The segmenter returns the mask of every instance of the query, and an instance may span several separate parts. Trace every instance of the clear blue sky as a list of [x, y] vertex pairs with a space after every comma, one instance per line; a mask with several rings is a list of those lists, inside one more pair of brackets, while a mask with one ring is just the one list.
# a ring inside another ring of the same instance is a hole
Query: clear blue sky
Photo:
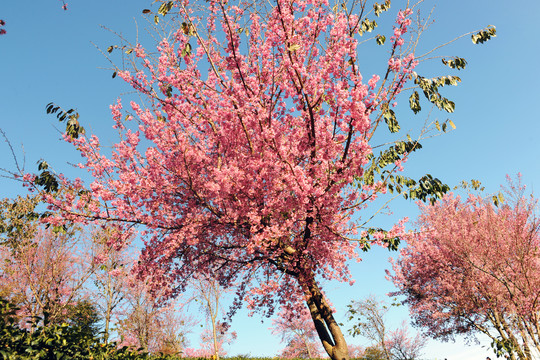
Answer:
[[[533, 0], [478, 0], [425, 1], [422, 8], [429, 9], [435, 5], [435, 21], [425, 39], [425, 49], [467, 32], [492, 24], [497, 26], [497, 38], [483, 45], [473, 46], [469, 38], [464, 38], [441, 54], [465, 57], [469, 63], [467, 69], [458, 73], [464, 82], [449, 94], [456, 104], [456, 112], [450, 117], [458, 127], [455, 132], [424, 142], [424, 148], [407, 163], [406, 172], [413, 176], [430, 173], [451, 185], [473, 178], [481, 180], [489, 191], [497, 191], [506, 174], [522, 173], [526, 184], [535, 189], [540, 188], [540, 141], [536, 140], [540, 131], [540, 118], [535, 109], [540, 97], [539, 42], [537, 37], [540, 2]], [[39, 158], [47, 159], [58, 171], [73, 176], [83, 176], [67, 164], [79, 162], [77, 153], [68, 145], [58, 141], [59, 135], [54, 126], [61, 127], [54, 118], [45, 114], [45, 105], [52, 101], [66, 108], [74, 107], [80, 112], [82, 121], [87, 130], [105, 138], [113, 133], [109, 105], [129, 89], [118, 79], [111, 79], [110, 65], [94, 45], [103, 50], [119, 41], [114, 34], [102, 29], [102, 25], [122, 34], [129, 39], [135, 39], [137, 22], [140, 34], [144, 33], [145, 21], [141, 17], [141, 10], [150, 7], [150, 0], [68, 0], [69, 11], [63, 11], [59, 0], [0, 0], [0, 18], [6, 21], [6, 35], [0, 36], [0, 127], [6, 132], [21, 160], [24, 151], [28, 170], [35, 170]], [[375, 250], [365, 255], [365, 262], [351, 266], [357, 282], [352, 288], [333, 284], [327, 285], [329, 296], [338, 310], [339, 320], [348, 301], [373, 293], [381, 297], [394, 288], [384, 278], [384, 269], [388, 268], [387, 251]], [[275, 355], [282, 346], [268, 331], [269, 321], [261, 323], [261, 317], [248, 318], [241, 313], [233, 322], [233, 327], [238, 333], [238, 339], [231, 349], [231, 354]], [[467, 347], [463, 344], [440, 344], [433, 341], [426, 352], [426, 358], [483, 359], [492, 353], [477, 346]], [[415, 218], [415, 205], [405, 201], [396, 201], [392, 206], [395, 215], [389, 220], [380, 220], [387, 225], [393, 219], [407, 216]], [[18, 184], [1, 178], [0, 195], [6, 197], [25, 192]], [[0, 167], [13, 169], [14, 165], [7, 146], [1, 142]], [[402, 120], [401, 126], [407, 128], [422, 125], [423, 117]], [[406, 310], [393, 313], [392, 322], [396, 324], [407, 318]], [[392, 1], [392, 11], [403, 7], [404, 1]], [[447, 115], [439, 113], [440, 120], [445, 120]], [[197, 346], [195, 337], [191, 346]]]

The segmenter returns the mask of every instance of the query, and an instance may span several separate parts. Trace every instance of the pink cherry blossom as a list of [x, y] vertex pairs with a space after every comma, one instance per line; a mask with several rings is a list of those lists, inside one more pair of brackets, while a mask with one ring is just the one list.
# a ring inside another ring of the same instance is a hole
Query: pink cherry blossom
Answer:
[[433, 337], [447, 339], [457, 334], [466, 334], [472, 337], [477, 333], [484, 333], [494, 340], [509, 343], [514, 350], [507, 348], [512, 359], [530, 359], [531, 351], [540, 352], [540, 339], [536, 330], [540, 320], [540, 245], [539, 222], [536, 216], [537, 199], [524, 195], [524, 186], [510, 184], [505, 203], [495, 206], [491, 197], [485, 198], [471, 194], [465, 200], [451, 193], [433, 206], [420, 205], [421, 214], [417, 222], [418, 230], [406, 237], [408, 246], [402, 250], [400, 259], [393, 266], [396, 275], [389, 276], [400, 290], [397, 294], [404, 295], [417, 325], [422, 327]]
[[[167, 296], [176, 297], [195, 276], [214, 278], [223, 288], [235, 287], [237, 296], [231, 315], [244, 303], [251, 310], [272, 316], [277, 305], [299, 311], [307, 305], [312, 320], [325, 325], [319, 334], [326, 352], [333, 358], [347, 358], [346, 342], [319, 285], [320, 280], [353, 281], [347, 264], [348, 260], [359, 260], [359, 226], [351, 219], [386, 190], [385, 183], [363, 184], [361, 180], [372, 157], [372, 139], [383, 119], [381, 115], [399, 96], [416, 64], [413, 53], [398, 55], [395, 50], [407, 30], [409, 11], [401, 12], [398, 18], [388, 68], [383, 64], [383, 77], [374, 74], [366, 83], [355, 60], [359, 51], [359, 39], [351, 29], [360, 19], [333, 10], [325, 0], [277, 0], [263, 16], [243, 7], [243, 2], [212, 1], [202, 14], [192, 12], [187, 1], [173, 1], [176, 17], [186, 25], [173, 31], [174, 36], [160, 40], [157, 49], [144, 50], [140, 44], [134, 47], [136, 70], [118, 70], [118, 75], [145, 98], [144, 105], [133, 101], [127, 106], [119, 100], [110, 108], [119, 140], [105, 147], [97, 136], [64, 137], [79, 150], [84, 159], [79, 166], [86, 169], [94, 179], [85, 189], [81, 183], [63, 182], [76, 196], [46, 196], [47, 201], [58, 213], [48, 220], [54, 224], [64, 220], [116, 224], [119, 234], [140, 231], [145, 246], [135, 270], [151, 289], [169, 288]], [[377, 233], [374, 242], [383, 245], [386, 235], [398, 236], [404, 229], [400, 222], [387, 234]], [[111, 239], [121, 248], [130, 236]], [[207, 29], [190, 29], [190, 24], [207, 24]]]

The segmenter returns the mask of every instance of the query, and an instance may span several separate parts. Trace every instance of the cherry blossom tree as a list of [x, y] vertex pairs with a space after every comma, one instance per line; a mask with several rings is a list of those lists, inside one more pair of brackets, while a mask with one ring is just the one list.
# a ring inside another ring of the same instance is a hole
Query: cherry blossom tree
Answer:
[[409, 329], [405, 321], [404, 321], [399, 328], [389, 332], [387, 343], [393, 360], [411, 360], [420, 359], [421, 354], [427, 343], [427, 339], [419, 334], [412, 336], [409, 331]]
[[96, 254], [97, 268], [92, 278], [96, 290], [93, 294], [93, 298], [100, 313], [104, 320], [103, 335], [104, 342], [108, 343], [111, 328], [114, 319], [127, 293], [129, 293], [130, 280], [130, 270], [134, 261], [127, 248], [114, 248], [108, 245], [108, 241], [115, 231], [114, 227], [107, 228], [98, 228], [90, 229], [92, 240], [92, 245]]
[[34, 316], [41, 316], [45, 324], [62, 322], [65, 318], [68, 309], [84, 296], [84, 286], [94, 270], [93, 264], [87, 262], [87, 257], [73, 246], [72, 234], [55, 234], [50, 230], [38, 229], [33, 239], [29, 242], [14, 249], [2, 247], [2, 260], [1, 268], [3, 284], [12, 290], [11, 297], [18, 300], [17, 305], [21, 307], [20, 315], [24, 319], [29, 319]]
[[190, 324], [182, 312], [182, 304], [178, 301], [166, 301], [167, 289], [157, 290], [150, 287], [146, 281], [140, 279], [130, 271], [127, 276], [122, 276], [127, 285], [124, 289], [125, 303], [122, 304], [122, 309], [117, 314], [117, 331], [121, 339], [119, 344], [141, 349], [152, 353], [165, 352], [171, 354], [181, 353], [185, 345], [185, 335]]
[[[131, 102], [127, 112], [120, 100], [111, 110], [120, 138], [110, 152], [102, 149], [99, 137], [73, 131], [78, 122], [69, 111], [60, 117], [69, 122], [65, 140], [72, 142], [86, 160], [79, 166], [88, 170], [95, 179], [86, 190], [81, 181], [69, 182], [60, 176], [61, 184], [73, 192], [47, 197], [47, 201], [60, 212], [47, 220], [55, 226], [67, 220], [78, 222], [113, 222], [125, 230], [118, 234], [139, 230], [146, 244], [136, 271], [155, 289], [171, 283], [170, 297], [184, 290], [193, 276], [215, 277], [222, 287], [238, 289], [233, 312], [242, 304], [271, 316], [277, 304], [298, 309], [307, 305], [322, 345], [332, 359], [348, 359], [346, 341], [320, 285], [320, 280], [353, 281], [346, 262], [359, 259], [358, 250], [374, 244], [395, 248], [404, 229], [401, 222], [386, 231], [368, 228], [365, 223], [351, 221], [354, 212], [364, 210], [370, 202], [389, 190], [424, 199], [430, 195], [439, 196], [446, 188], [429, 175], [420, 183], [397, 175], [410, 153], [421, 147], [417, 140], [398, 138], [378, 156], [373, 155], [374, 135], [395, 136], [401, 130], [392, 107], [407, 84], [421, 89], [432, 104], [451, 113], [455, 104], [438, 93], [441, 86], [458, 84], [459, 78], [451, 75], [428, 80], [414, 72], [419, 59], [413, 54], [420, 31], [410, 33], [412, 6], [407, 1], [398, 12], [388, 44], [383, 34], [370, 39], [389, 53], [379, 75], [361, 74], [360, 38], [376, 28], [373, 18], [390, 9], [390, 1], [374, 5], [372, 13], [364, 0], [333, 7], [325, 0], [277, 0], [268, 4], [249, 1], [214, 1], [197, 3], [186, 1], [162, 1], [153, 21], [168, 14], [177, 25], [170, 34], [159, 41], [156, 54], [137, 43], [123, 51], [132, 57], [133, 69], [114, 72], [147, 99], [144, 104]], [[419, 94], [413, 90], [408, 103], [415, 113], [421, 110]], [[465, 66], [464, 59], [443, 60], [450, 67], [459, 69]], [[482, 42], [495, 34], [492, 28], [475, 35]], [[26, 174], [24, 180], [47, 179]], [[59, 109], [51, 104], [46, 110], [53, 113]]]
[[[404, 295], [417, 325], [425, 329], [427, 334], [436, 338], [451, 339], [457, 334], [467, 334], [472, 337], [480, 333], [489, 336], [498, 355], [506, 353], [513, 359], [532, 359], [540, 354], [540, 339], [538, 330], [540, 325], [540, 223], [536, 215], [537, 199], [525, 196], [524, 187], [510, 182], [506, 202], [502, 205], [497, 197], [487, 199], [471, 194], [466, 198], [450, 194], [433, 206], [420, 205], [421, 214], [417, 220], [418, 231], [407, 236], [407, 247], [401, 251], [401, 257], [393, 266], [395, 273], [391, 278], [400, 290], [397, 294]], [[492, 201], [497, 199], [498, 208]]]
[[[286, 308], [283, 308], [278, 315], [272, 322], [272, 333], [280, 336], [282, 342], [286, 343], [286, 347], [281, 352], [280, 357], [287, 358], [321, 358], [320, 342], [318, 342], [318, 336], [310, 314], [306, 308], [299, 313], [293, 315], [285, 314]], [[351, 355], [349, 350], [349, 355]]]
[[23, 323], [35, 316], [41, 317], [45, 324], [63, 322], [69, 309], [85, 297], [85, 284], [95, 269], [92, 253], [87, 251], [84, 246], [85, 236], [77, 226], [55, 228], [42, 226], [39, 221], [40, 216], [35, 209], [39, 202], [36, 197], [27, 196], [14, 199], [3, 199], [0, 203], [0, 232], [2, 236], [0, 248], [0, 285], [9, 300], [17, 304], [21, 309], [19, 314]]
[[188, 348], [184, 349], [183, 354], [184, 357], [195, 358], [209, 358], [214, 359], [228, 355], [224, 347], [225, 344], [232, 344], [236, 339], [238, 334], [234, 331], [230, 332], [228, 324], [218, 321], [216, 325], [216, 333], [214, 333], [212, 329], [206, 328], [200, 335], [200, 341], [199, 348]]

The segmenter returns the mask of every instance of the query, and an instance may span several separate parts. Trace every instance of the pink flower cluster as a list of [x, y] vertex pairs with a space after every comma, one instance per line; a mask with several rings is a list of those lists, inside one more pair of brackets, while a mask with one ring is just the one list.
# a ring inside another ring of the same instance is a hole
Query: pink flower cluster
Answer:
[[400, 290], [397, 294], [405, 295], [416, 323], [435, 336], [445, 339], [451, 338], [456, 334], [465, 334], [477, 331], [483, 332], [493, 339], [521, 339], [513, 344], [517, 350], [524, 344], [536, 344], [540, 349], [540, 337], [536, 331], [539, 322], [540, 306], [538, 299], [540, 292], [540, 240], [538, 220], [536, 216], [537, 200], [523, 195], [524, 187], [511, 185], [506, 202], [496, 207], [490, 198], [486, 199], [471, 194], [466, 200], [450, 193], [434, 206], [420, 205], [421, 214], [418, 221], [418, 232], [409, 234], [406, 238], [408, 246], [401, 253], [401, 257], [393, 266], [396, 275], [389, 276]]
[[406, 10], [402, 10], [398, 12], [398, 16], [396, 22], [399, 26], [394, 26], [394, 30], [393, 35], [390, 39], [393, 43], [393, 48], [403, 45], [404, 43], [403, 35], [408, 32], [408, 27], [411, 23], [411, 19], [407, 17], [412, 14], [412, 10], [408, 7]]

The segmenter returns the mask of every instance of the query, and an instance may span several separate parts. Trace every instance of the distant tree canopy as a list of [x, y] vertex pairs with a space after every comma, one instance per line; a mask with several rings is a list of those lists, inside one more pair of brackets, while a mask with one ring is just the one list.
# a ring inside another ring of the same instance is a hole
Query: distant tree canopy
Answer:
[[530, 360], [540, 357], [540, 240], [540, 220], [538, 216], [538, 199], [525, 193], [525, 187], [509, 180], [504, 202], [502, 196], [483, 196], [479, 194], [469, 194], [464, 198], [450, 193], [434, 205], [420, 205], [421, 213], [417, 222], [417, 230], [407, 237], [407, 247], [402, 250], [400, 259], [394, 264], [395, 274], [392, 279], [409, 306], [416, 325], [424, 329], [426, 334], [435, 338], [450, 339], [457, 334], [464, 334], [472, 337], [481, 333], [490, 337], [493, 341], [492, 345], [497, 355], [508, 355], [511, 359]]
[[82, 334], [89, 337], [97, 337], [99, 334], [102, 320], [95, 305], [90, 301], [84, 298], [68, 308], [66, 318], [66, 322], [77, 329]]

